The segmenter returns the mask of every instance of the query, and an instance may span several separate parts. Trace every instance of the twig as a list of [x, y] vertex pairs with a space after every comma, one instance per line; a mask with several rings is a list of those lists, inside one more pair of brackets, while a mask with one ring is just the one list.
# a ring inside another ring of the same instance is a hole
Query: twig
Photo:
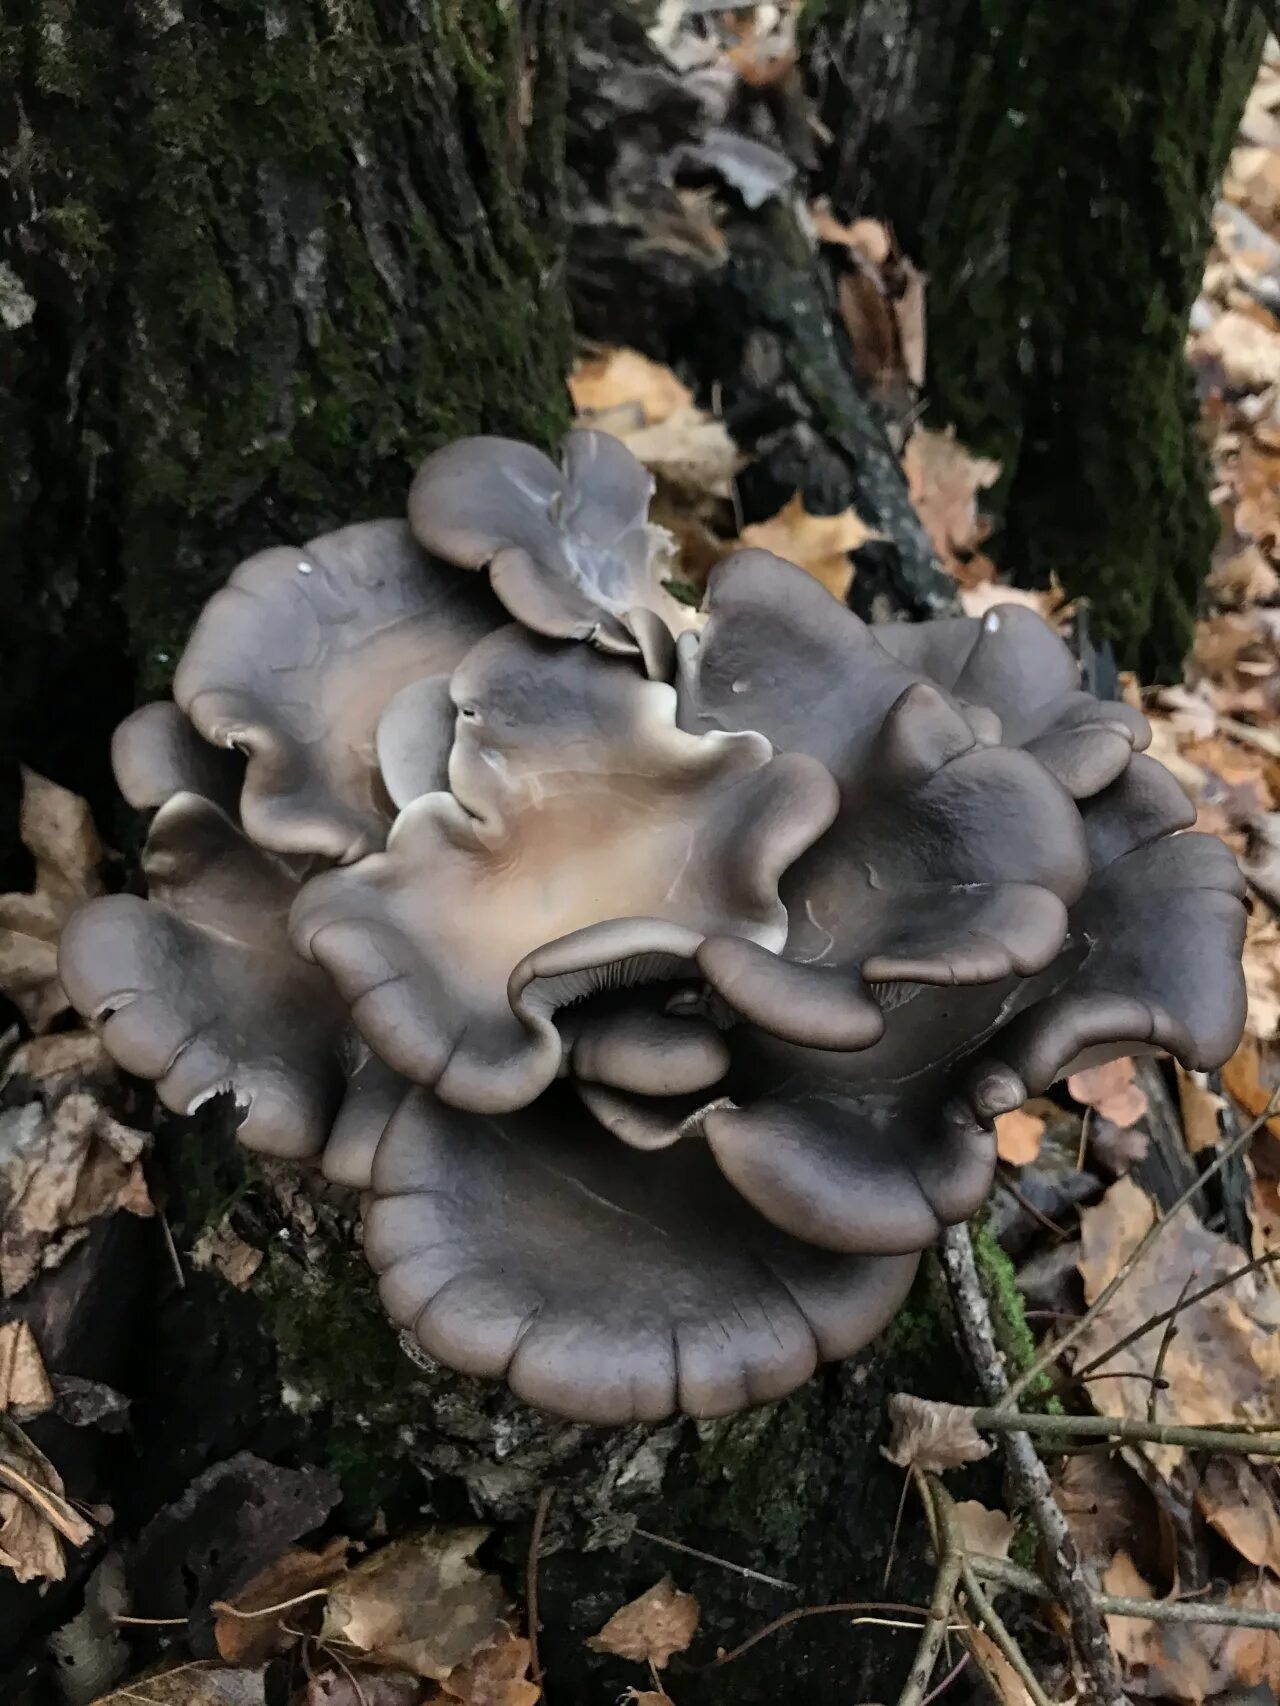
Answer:
[[1061, 1225], [1041, 1210], [1002, 1172], [998, 1171], [995, 1182], [1008, 1193], [1019, 1206], [1049, 1232], [1060, 1240], [1068, 1239], [1071, 1235], [1069, 1230]]
[[[1141, 1599], [1098, 1592], [1094, 1597], [1095, 1606], [1102, 1614], [1138, 1616], [1157, 1622], [1198, 1624], [1215, 1626], [1251, 1628], [1280, 1631], [1280, 1613], [1204, 1601]], [[1035, 1574], [1006, 1560], [972, 1554], [967, 1562], [978, 1576], [1041, 1599], [1051, 1600], [1053, 1595], [1045, 1581]]]
[[[1053, 1440], [1074, 1439], [1114, 1439], [1170, 1445], [1240, 1455], [1280, 1458], [1280, 1432], [1252, 1432], [1250, 1424], [1227, 1424], [1216, 1426], [1154, 1423], [1133, 1418], [1012, 1412], [999, 1406], [972, 1411], [973, 1424], [981, 1431], [1037, 1434]], [[1274, 1430], [1280, 1423], [1270, 1421], [1264, 1426]]]
[[325, 1587], [310, 1590], [282, 1602], [258, 1608], [243, 1610], [226, 1601], [218, 1600], [210, 1602], [210, 1609], [215, 1612], [244, 1620], [249, 1620], [280, 1613], [291, 1609], [295, 1606], [320, 1598], [327, 1599], [332, 1589]]
[[635, 1526], [632, 1530], [633, 1534], [649, 1541], [769, 1586], [791, 1592], [799, 1592], [798, 1586], [787, 1581], [733, 1561], [719, 1557], [663, 1535]]
[[[1000, 1619], [972, 1568], [965, 1550], [953, 1500], [940, 1480], [935, 1476], [926, 1478], [927, 1494], [932, 1503], [937, 1530], [947, 1551], [958, 1555], [961, 1561], [961, 1578], [967, 1594], [988, 1634], [1018, 1676], [1035, 1706], [1052, 1706], [1020, 1648]], [[988, 1670], [976, 1645], [972, 1650], [985, 1675]]]
[[1002, 1403], [1003, 1408], [1013, 1410], [1023, 1393], [1085, 1333], [1173, 1219], [1243, 1148], [1280, 1106], [1280, 1090], [1275, 1090], [1262, 1114], [1221, 1149], [1213, 1161], [1181, 1194], [1166, 1214], [1159, 1216], [1123, 1263], [1113, 1278], [1080, 1317], [1015, 1379]]
[[1104, 1363], [1158, 1326], [1211, 1295], [1262, 1268], [1280, 1261], [1280, 1249], [1253, 1258], [1219, 1279], [1180, 1299], [1176, 1305], [1154, 1314], [1086, 1363], [1054, 1390], [1056, 1396], [1087, 1379]]
[[1156, 1423], [1159, 1393], [1166, 1385], [1163, 1378], [1164, 1366], [1177, 1331], [1177, 1312], [1183, 1305], [1195, 1275], [1193, 1270], [1186, 1278], [1181, 1288], [1173, 1311], [1165, 1324], [1152, 1374], [1148, 1396], [1146, 1419], [1151, 1424]]
[[940, 1682], [934, 1686], [921, 1702], [919, 1706], [931, 1706], [961, 1675], [970, 1661], [971, 1654], [966, 1648], [955, 1665]]
[[[899, 1697], [898, 1706], [920, 1706], [930, 1685], [946, 1631], [950, 1623], [964, 1557], [956, 1542], [954, 1524], [949, 1531], [940, 1518], [938, 1569], [929, 1610], [908, 1679]], [[921, 1488], [925, 1492], [923, 1477], [919, 1477]]]
[[797, 1622], [814, 1616], [841, 1615], [857, 1620], [866, 1620], [875, 1613], [909, 1614], [919, 1619], [926, 1619], [929, 1615], [928, 1608], [905, 1602], [879, 1601], [839, 1602], [795, 1608], [771, 1620], [731, 1650], [719, 1653], [715, 1659], [703, 1665], [686, 1667], [693, 1675], [717, 1669], [735, 1661], [760, 1642]]
[[[1040, 1532], [1045, 1569], [1054, 1597], [1068, 1616], [1092, 1706], [1127, 1706], [1118, 1668], [1100, 1613], [1095, 1609], [1089, 1582], [1064, 1515], [1053, 1496], [1047, 1468], [1037, 1454], [1027, 1432], [1009, 1432], [1005, 1441], [1006, 1459], [1015, 1499], [1028, 1511]], [[980, 1384], [990, 1404], [1000, 1404], [1011, 1388], [996, 1345], [989, 1308], [981, 1285], [967, 1229], [962, 1225], [946, 1229], [939, 1251], [963, 1337]]]
[[[534, 1517], [526, 1562], [526, 1614], [530, 1647], [530, 1659], [529, 1668], [531, 1680], [540, 1689], [544, 1688], [539, 1648], [539, 1558], [544, 1528], [555, 1490], [548, 1485], [541, 1492]], [[545, 1701], [545, 1691], [541, 1698]]]

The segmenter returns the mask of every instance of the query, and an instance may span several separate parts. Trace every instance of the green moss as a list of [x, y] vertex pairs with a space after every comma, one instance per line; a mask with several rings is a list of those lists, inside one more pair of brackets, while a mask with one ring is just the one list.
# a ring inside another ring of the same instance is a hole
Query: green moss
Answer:
[[[1011, 1372], [1015, 1377], [1030, 1367], [1036, 1359], [1037, 1349], [1036, 1339], [1026, 1318], [1025, 1303], [1019, 1290], [1013, 1264], [994, 1237], [984, 1217], [980, 1217], [971, 1227], [972, 1242], [977, 1269], [989, 1302], [997, 1343]], [[1048, 1397], [1053, 1385], [1046, 1375], [1040, 1375], [1029, 1387], [1023, 1402], [1033, 1408], [1042, 1407], [1054, 1413], [1061, 1413], [1060, 1401]]]

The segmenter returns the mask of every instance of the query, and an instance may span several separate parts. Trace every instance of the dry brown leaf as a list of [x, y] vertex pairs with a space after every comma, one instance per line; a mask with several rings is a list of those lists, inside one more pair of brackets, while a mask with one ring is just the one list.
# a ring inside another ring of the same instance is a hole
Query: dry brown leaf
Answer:
[[293, 1545], [249, 1582], [233, 1601], [234, 1609], [216, 1612], [213, 1635], [219, 1654], [227, 1663], [242, 1667], [257, 1667], [295, 1643], [298, 1637], [283, 1626], [297, 1620], [293, 1607], [274, 1616], [237, 1616], [295, 1600], [300, 1596], [329, 1585], [344, 1576], [350, 1542], [344, 1537], [335, 1537], [319, 1552]]
[[990, 578], [988, 565], [975, 577], [971, 574], [969, 559], [988, 535], [989, 523], [979, 515], [977, 494], [994, 485], [1002, 473], [999, 461], [971, 455], [955, 438], [954, 429], [938, 433], [918, 426], [905, 447], [903, 462], [911, 498], [943, 566], [962, 581]]
[[1280, 1511], [1269, 1486], [1245, 1458], [1212, 1458], [1205, 1467], [1197, 1493], [1197, 1501], [1208, 1522], [1252, 1565], [1264, 1566], [1280, 1574]]
[[143, 1217], [154, 1213], [141, 1162], [150, 1138], [116, 1120], [88, 1090], [74, 1089], [53, 1100], [49, 1107], [38, 1101], [0, 1113], [0, 1288], [7, 1297], [22, 1289], [41, 1268], [55, 1266], [80, 1237], [89, 1221], [121, 1209]]
[[659, 1690], [637, 1690], [630, 1687], [621, 1698], [620, 1706], [676, 1706], [669, 1695]]
[[901, 287], [891, 299], [902, 364], [909, 382], [918, 391], [923, 389], [926, 375], [927, 327], [925, 302], [926, 290], [926, 277], [909, 261], [903, 257], [898, 260], [897, 269], [901, 275]]
[[996, 1118], [997, 1151], [1000, 1159], [1010, 1165], [1021, 1166], [1035, 1161], [1039, 1153], [1046, 1126], [1046, 1120], [1020, 1107]]
[[[0, 1467], [8, 1471], [8, 1477], [0, 1479], [0, 1568], [9, 1569], [20, 1583], [35, 1580], [62, 1581], [66, 1573], [62, 1542], [83, 1547], [92, 1537], [93, 1529], [65, 1502], [63, 1482], [52, 1464], [16, 1424], [7, 1421], [0, 1431]], [[50, 1520], [50, 1506], [60, 1512], [58, 1524]]]
[[699, 1623], [699, 1605], [694, 1597], [676, 1588], [671, 1577], [667, 1576], [637, 1598], [615, 1612], [595, 1636], [588, 1638], [586, 1645], [594, 1650], [663, 1669], [673, 1654], [683, 1652], [693, 1639]]
[[1132, 1543], [1132, 1537], [1152, 1528], [1154, 1499], [1132, 1469], [1121, 1460], [1108, 1456], [1080, 1453], [1062, 1459], [1054, 1478], [1054, 1496], [1063, 1513], [1082, 1559], [1099, 1572], [1107, 1566], [1121, 1547]]
[[1088, 1130], [1088, 1148], [1093, 1159], [1107, 1177], [1116, 1178], [1127, 1173], [1146, 1157], [1150, 1144], [1150, 1135], [1142, 1126], [1122, 1127], [1099, 1115], [1090, 1122]]
[[876, 267], [883, 266], [890, 258], [893, 246], [890, 234], [885, 225], [876, 219], [862, 218], [846, 223], [839, 221], [832, 213], [828, 197], [820, 197], [809, 208], [815, 232], [820, 241], [847, 248], [855, 252]]
[[28, 1414], [38, 1413], [51, 1407], [54, 1401], [54, 1393], [32, 1329], [27, 1321], [18, 1319], [0, 1324], [0, 1411], [21, 1410]]
[[98, 1036], [85, 1028], [33, 1037], [18, 1047], [5, 1064], [4, 1081], [22, 1077], [44, 1085], [72, 1075], [83, 1082], [105, 1083], [115, 1077], [117, 1069]]
[[1031, 1697], [1025, 1685], [1001, 1650], [986, 1632], [975, 1625], [965, 1633], [964, 1640], [992, 1690], [1000, 1706], [1032, 1706]]
[[[1269, 1073], [1263, 1078], [1261, 1046], [1256, 1036], [1247, 1033], [1239, 1048], [1222, 1069], [1221, 1076], [1224, 1089], [1241, 1110], [1251, 1118], [1258, 1118], [1268, 1106], [1273, 1093]], [[1265, 1129], [1271, 1136], [1280, 1138], [1280, 1114], [1275, 1114], [1266, 1121]], [[1245, 972], [1247, 985], [1249, 981], [1248, 938], [1246, 938]]]
[[837, 287], [838, 307], [850, 344], [855, 365], [870, 388], [878, 394], [885, 394], [900, 375], [905, 377], [906, 369], [894, 309], [879, 279], [868, 270], [858, 269], [841, 274]]
[[[1161, 1371], [1168, 1388], [1158, 1394], [1158, 1417], [1186, 1424], [1264, 1421], [1274, 1414], [1274, 1396], [1280, 1376], [1280, 1299], [1256, 1272], [1179, 1311], [1177, 1330], [1167, 1346]], [[1202, 1224], [1189, 1204], [1175, 1213], [1076, 1346], [1078, 1360], [1085, 1363], [1156, 1314], [1178, 1306], [1188, 1286], [1196, 1291], [1246, 1264], [1243, 1251]], [[1092, 1303], [1120, 1269], [1154, 1221], [1154, 1204], [1130, 1176], [1114, 1184], [1095, 1207], [1082, 1209], [1080, 1269], [1087, 1302]], [[1157, 1327], [1126, 1347], [1106, 1369], [1119, 1377], [1088, 1388], [1109, 1414], [1145, 1419], [1164, 1331]], [[1143, 1445], [1140, 1453], [1166, 1476], [1182, 1460], [1180, 1447]]]
[[963, 1548], [968, 1553], [1004, 1559], [1008, 1557], [1011, 1544], [1017, 1533], [1017, 1524], [1004, 1511], [992, 1510], [975, 1499], [955, 1503], [953, 1513], [958, 1526], [960, 1541]]
[[[1158, 1627], [1151, 1619], [1132, 1616], [1106, 1615], [1104, 1619], [1112, 1647], [1117, 1657], [1128, 1670], [1145, 1669], [1159, 1664], [1162, 1656]], [[1101, 1579], [1105, 1592], [1122, 1597], [1140, 1599], [1151, 1599], [1156, 1597], [1126, 1551], [1120, 1550]]]
[[973, 1422], [973, 1411], [969, 1407], [899, 1393], [891, 1396], [888, 1405], [891, 1428], [890, 1443], [882, 1449], [884, 1457], [899, 1467], [916, 1467], [924, 1471], [939, 1472], [983, 1459], [991, 1453], [993, 1446], [978, 1434]]
[[1231, 386], [1257, 390], [1280, 383], [1280, 339], [1274, 330], [1261, 325], [1248, 313], [1232, 309], [1222, 313], [1198, 339], [1200, 349], [1218, 360]]
[[[212, 1666], [205, 1661], [193, 1661], [159, 1670], [151, 1670], [100, 1697], [91, 1706], [176, 1706], [266, 1706], [266, 1668], [252, 1671]], [[345, 1697], [331, 1695], [332, 1706], [357, 1706], [355, 1694]], [[369, 1700], [365, 1706], [386, 1706], [385, 1702]], [[309, 1697], [306, 1706], [313, 1706]]]
[[220, 1221], [204, 1228], [191, 1248], [190, 1259], [196, 1269], [217, 1271], [236, 1289], [246, 1290], [264, 1260], [264, 1252], [242, 1239], [235, 1231], [228, 1216], [224, 1216]]
[[1124, 1130], [1134, 1125], [1148, 1112], [1148, 1098], [1135, 1081], [1135, 1065], [1132, 1057], [1124, 1057], [1070, 1075], [1066, 1081], [1069, 1094], [1077, 1101], [1092, 1108], [1103, 1118]]
[[1280, 594], [1280, 575], [1256, 544], [1251, 543], [1214, 565], [1206, 584], [1213, 597], [1221, 604], [1232, 607], [1268, 602]]
[[811, 515], [806, 509], [802, 494], [798, 491], [772, 518], [743, 528], [738, 544], [768, 550], [806, 570], [842, 603], [852, 583], [854, 570], [847, 554], [882, 536], [870, 529], [851, 507], [831, 516]]
[[1228, 1105], [1225, 1098], [1209, 1089], [1203, 1074], [1188, 1072], [1179, 1065], [1176, 1069], [1180, 1109], [1184, 1132], [1189, 1153], [1196, 1154], [1215, 1147], [1220, 1139], [1219, 1112]]
[[[1055, 580], [1048, 589], [1026, 589], [1007, 585], [991, 580], [981, 580], [974, 584], [961, 585], [959, 595], [962, 608], [967, 616], [980, 618], [999, 606], [1014, 603], [1033, 610], [1052, 627], [1061, 632], [1066, 628], [1075, 609], [1074, 603], [1067, 601], [1061, 588]], [[966, 574], [972, 570], [973, 563], [966, 566]]]
[[655, 424], [634, 426], [612, 416], [603, 416], [594, 424], [618, 438], [649, 471], [680, 492], [700, 499], [729, 496], [734, 476], [744, 460], [723, 422], [688, 404]]
[[69, 1006], [57, 979], [56, 944], [64, 921], [79, 904], [102, 891], [97, 871], [104, 855], [86, 801], [35, 772], [24, 768], [19, 833], [36, 866], [32, 892], [0, 894], [0, 992], [16, 1005], [33, 1031], [42, 1032]]
[[495, 1642], [503, 1628], [504, 1595], [499, 1579], [475, 1566], [474, 1553], [489, 1531], [479, 1528], [440, 1528], [396, 1541], [365, 1559], [330, 1591], [320, 1637], [344, 1642], [370, 1661], [406, 1670], [439, 1682]]
[[596, 414], [629, 406], [638, 408], [641, 424], [650, 425], [665, 421], [672, 415], [692, 405], [693, 395], [668, 366], [657, 363], [632, 348], [616, 347], [580, 359], [567, 380], [575, 410], [579, 415]]
[[509, 1626], [501, 1625], [499, 1634], [494, 1643], [444, 1679], [441, 1685], [446, 1699], [461, 1701], [466, 1706], [535, 1706], [541, 1695], [541, 1688], [528, 1677], [532, 1651], [529, 1639], [518, 1635]]

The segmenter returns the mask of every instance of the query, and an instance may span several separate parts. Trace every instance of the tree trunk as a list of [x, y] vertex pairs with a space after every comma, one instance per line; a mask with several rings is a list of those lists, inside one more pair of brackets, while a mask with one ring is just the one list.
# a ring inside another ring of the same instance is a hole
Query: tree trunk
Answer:
[[1148, 679], [1178, 675], [1216, 532], [1183, 344], [1207, 245], [1211, 204], [1261, 52], [1264, 24], [1251, 0], [1065, 7], [1052, 0], [821, 0], [812, 6], [811, 71], [824, 120], [834, 136], [829, 164], [837, 207], [886, 215], [928, 278], [930, 423], [955, 426], [965, 444], [1001, 459], [999, 560], [1018, 582], [1044, 586], [1054, 574], [1068, 592], [1089, 597], [1097, 626]]
[[17, 757], [104, 801], [103, 738], [117, 715], [165, 686], [194, 612], [242, 555], [370, 515], [402, 513], [408, 476], [425, 451], [459, 434], [493, 429], [551, 444], [567, 422], [568, 321], [562, 285], [560, 197], [565, 0], [420, 0], [234, 0], [186, 7], [176, 0], [13, 0], [0, 30], [4, 169], [0, 180], [0, 538], [5, 566], [0, 603], [8, 659], [0, 695], [0, 746], [10, 807]]

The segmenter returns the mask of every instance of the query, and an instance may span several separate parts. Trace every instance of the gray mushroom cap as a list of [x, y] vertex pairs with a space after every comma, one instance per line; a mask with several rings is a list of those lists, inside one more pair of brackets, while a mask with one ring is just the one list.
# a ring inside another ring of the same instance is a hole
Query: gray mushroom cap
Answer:
[[506, 1378], [518, 1397], [553, 1413], [607, 1425], [660, 1420], [677, 1410], [707, 1418], [783, 1396], [809, 1377], [820, 1360], [847, 1356], [876, 1334], [902, 1302], [916, 1268], [915, 1254], [879, 1259], [835, 1256], [806, 1246], [769, 1226], [726, 1184], [699, 1142], [648, 1155], [607, 1143], [556, 1091], [532, 1108], [496, 1119], [459, 1111], [418, 1089], [398, 1109], [377, 1152], [365, 1243], [386, 1309], [431, 1355], [468, 1374]]
[[599, 988], [690, 974], [701, 941], [725, 932], [780, 948], [787, 929], [777, 883], [789, 863], [821, 834], [836, 809], [834, 784], [821, 766], [796, 754], [777, 758], [756, 733], [691, 736], [674, 727], [674, 691], [584, 646], [550, 644], [511, 627], [478, 644], [455, 673], [451, 690], [459, 721], [449, 764], [450, 792], [422, 795], [397, 817], [385, 852], [309, 882], [295, 906], [291, 931], [299, 952], [325, 966], [351, 1006], [355, 1026], [388, 1064], [461, 1106], [491, 1111], [521, 1107], [549, 1085], [560, 1069], [564, 1045], [553, 1018], [559, 1008]]
[[473, 643], [497, 624], [486, 588], [467, 577], [444, 574], [426, 558], [401, 522], [379, 521], [350, 526], [296, 548], [274, 547], [244, 562], [205, 607], [176, 671], [174, 698], [208, 742], [241, 750], [248, 760], [241, 802], [241, 821], [256, 843], [273, 851], [351, 860], [382, 844], [393, 811], [379, 777], [375, 747], [379, 719], [400, 688], [452, 668]]
[[492, 436], [460, 440], [431, 455], [416, 475], [409, 497], [409, 519], [415, 535], [431, 552], [469, 569], [487, 568], [492, 588], [511, 615], [531, 631], [553, 638], [586, 639], [607, 652], [641, 655], [650, 676], [665, 677], [672, 659], [670, 634], [688, 628], [691, 614], [662, 587], [662, 572], [671, 547], [667, 534], [647, 521], [653, 478], [617, 439], [595, 430], [574, 430], [562, 442], [562, 468], [529, 445]]
[[155, 1082], [161, 1099], [173, 1112], [190, 1113], [219, 1092], [231, 1091], [240, 1113], [239, 1140], [251, 1149], [297, 1159], [318, 1154], [326, 1141], [342, 1090], [336, 1047], [346, 1014], [325, 977], [290, 951], [286, 919], [298, 887], [290, 871], [250, 843], [218, 807], [192, 794], [178, 794], [161, 807], [154, 820], [143, 858], [151, 899], [124, 894], [95, 899], [72, 915], [60, 943], [59, 975], [73, 1004], [98, 1030], [109, 1053], [126, 1070]]
[[145, 704], [125, 719], [112, 734], [111, 757], [116, 781], [125, 800], [138, 810], [156, 810], [179, 792], [193, 793], [214, 802], [231, 816], [236, 816], [246, 766], [241, 754], [211, 745], [201, 738], [185, 715], [170, 701]]

